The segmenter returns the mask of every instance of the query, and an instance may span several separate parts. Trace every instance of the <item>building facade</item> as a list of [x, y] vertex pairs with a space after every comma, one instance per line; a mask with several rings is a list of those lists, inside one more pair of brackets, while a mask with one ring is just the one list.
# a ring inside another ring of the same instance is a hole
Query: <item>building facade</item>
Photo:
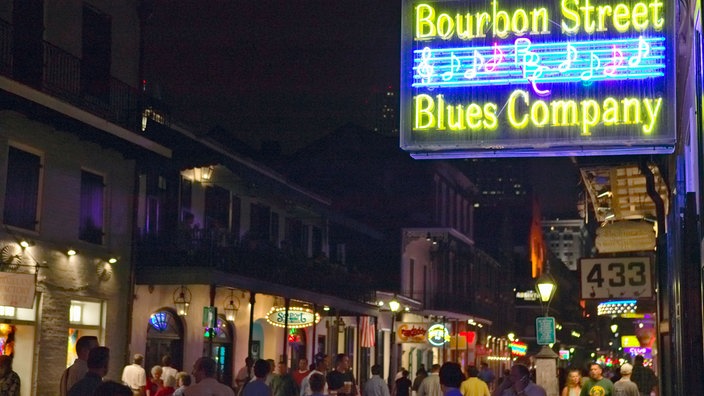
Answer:
[[93, 1], [0, 1], [0, 64], [0, 187], [2, 268], [0, 274], [5, 282], [0, 319], [2, 353], [13, 356], [14, 369], [21, 376], [21, 395], [54, 395], [59, 393], [59, 381], [63, 371], [75, 358], [75, 342], [81, 335], [94, 335], [111, 350], [109, 379], [119, 379], [129, 342], [132, 286], [132, 250], [134, 202], [137, 164], [141, 158], [168, 158], [172, 151], [142, 136], [138, 109], [139, 53], [137, 1], [115, 2]]

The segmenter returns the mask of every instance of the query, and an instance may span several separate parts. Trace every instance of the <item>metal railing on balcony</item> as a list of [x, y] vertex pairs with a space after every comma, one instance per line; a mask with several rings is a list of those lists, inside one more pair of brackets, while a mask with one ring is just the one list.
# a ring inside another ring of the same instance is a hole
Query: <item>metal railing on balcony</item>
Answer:
[[13, 26], [5, 21], [0, 20], [0, 74], [22, 82], [122, 127], [135, 132], [141, 131], [143, 110], [149, 108], [159, 115], [161, 123], [168, 124], [170, 119], [169, 111], [163, 103], [144, 94], [137, 88], [112, 77], [108, 77], [100, 85], [102, 92], [86, 89], [89, 83], [86, 76], [90, 74], [84, 71], [81, 59], [48, 42], [42, 42], [41, 69], [41, 74], [31, 81], [27, 81], [15, 70], [16, 62], [13, 46]]
[[333, 295], [361, 302], [368, 301], [372, 293], [372, 281], [368, 276], [350, 271], [345, 266], [332, 262], [324, 257], [310, 258], [301, 252], [292, 249], [286, 250], [277, 247], [267, 240], [245, 237], [241, 240], [233, 239], [226, 235], [202, 231], [184, 236], [171, 237], [143, 236], [137, 245], [137, 268], [184, 266], [218, 270], [270, 282]]

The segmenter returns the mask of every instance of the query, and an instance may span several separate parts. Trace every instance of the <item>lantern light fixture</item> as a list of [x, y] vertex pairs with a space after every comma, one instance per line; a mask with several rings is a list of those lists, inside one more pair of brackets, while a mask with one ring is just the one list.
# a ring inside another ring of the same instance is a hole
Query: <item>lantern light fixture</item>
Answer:
[[190, 304], [192, 297], [191, 292], [186, 286], [182, 285], [175, 289], [173, 295], [173, 302], [177, 312], [178, 316], [187, 316], [188, 314]]

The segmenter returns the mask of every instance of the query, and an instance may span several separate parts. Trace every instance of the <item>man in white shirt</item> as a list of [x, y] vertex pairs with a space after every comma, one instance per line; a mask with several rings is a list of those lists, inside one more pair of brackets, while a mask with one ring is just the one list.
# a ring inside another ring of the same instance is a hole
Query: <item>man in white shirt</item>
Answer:
[[212, 358], [204, 357], [200, 357], [194, 364], [192, 375], [193, 374], [196, 384], [187, 387], [184, 392], [186, 396], [199, 396], [203, 395], [218, 396], [235, 396], [233, 391], [230, 387], [220, 383], [215, 379], [216, 371], [216, 363]]
[[124, 384], [131, 388], [134, 396], [141, 396], [145, 394], [146, 380], [146, 373], [144, 368], [142, 367], [144, 356], [140, 354], [135, 354], [133, 358], [133, 364], [124, 367], [121, 380]]
[[389, 388], [385, 381], [381, 377], [382, 372], [383, 370], [380, 364], [375, 364], [371, 367], [371, 371], [372, 377], [364, 384], [363, 394], [366, 396], [390, 396]]
[[161, 378], [165, 380], [168, 376], [173, 376], [175, 380], [176, 379], [178, 375], [178, 370], [177, 370], [171, 366], [172, 362], [171, 361], [171, 356], [169, 355], [164, 355], [162, 358], [162, 374]]
[[64, 371], [60, 380], [60, 396], [66, 396], [69, 389], [79, 381], [87, 374], [88, 370], [87, 362], [90, 350], [99, 346], [98, 340], [96, 336], [82, 336], [77, 341], [75, 346], [77, 357], [72, 365], [65, 370]]
[[[310, 372], [301, 382], [301, 387], [300, 396], [310, 396], [314, 393], [310, 386], [310, 379], [313, 374], [320, 374], [325, 376], [328, 368], [328, 356], [323, 354], [315, 357], [315, 369]], [[328, 395], [328, 386], [326, 382], [325, 382], [323, 394]]]
[[435, 364], [431, 367], [431, 371], [429, 374], [422, 382], [417, 392], [417, 396], [442, 396], [443, 394], [440, 383], [439, 372], [441, 367], [439, 364]]

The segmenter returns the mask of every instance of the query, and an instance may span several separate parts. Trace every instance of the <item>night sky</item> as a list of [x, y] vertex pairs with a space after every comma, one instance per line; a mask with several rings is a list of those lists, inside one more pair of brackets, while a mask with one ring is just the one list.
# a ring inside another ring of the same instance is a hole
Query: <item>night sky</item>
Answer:
[[[269, 0], [243, 1], [221, 0], [155, 0], [153, 12], [145, 28], [145, 73], [149, 92], [160, 96], [173, 107], [174, 119], [186, 123], [198, 132], [205, 132], [218, 125], [255, 149], [259, 149], [262, 141], [280, 141], [284, 154], [290, 154], [347, 123], [365, 124], [362, 111], [373, 94], [399, 85], [400, 24], [401, 2], [397, 0], [301, 0], [279, 1]], [[574, 212], [578, 177], [576, 170], [566, 158], [515, 159], [531, 169], [529, 176], [543, 208], [543, 214], [549, 217]]]
[[175, 105], [179, 119], [186, 117], [190, 124], [205, 130], [217, 124], [234, 133], [256, 149], [262, 140], [279, 140], [285, 152], [292, 152], [296, 149], [348, 122], [361, 123], [359, 110], [374, 92], [379, 92], [389, 85], [398, 88], [400, 40], [400, 1], [382, 0], [207, 1], [197, 0], [157, 0], [145, 30], [145, 67], [148, 89], [159, 94], [167, 102]]

